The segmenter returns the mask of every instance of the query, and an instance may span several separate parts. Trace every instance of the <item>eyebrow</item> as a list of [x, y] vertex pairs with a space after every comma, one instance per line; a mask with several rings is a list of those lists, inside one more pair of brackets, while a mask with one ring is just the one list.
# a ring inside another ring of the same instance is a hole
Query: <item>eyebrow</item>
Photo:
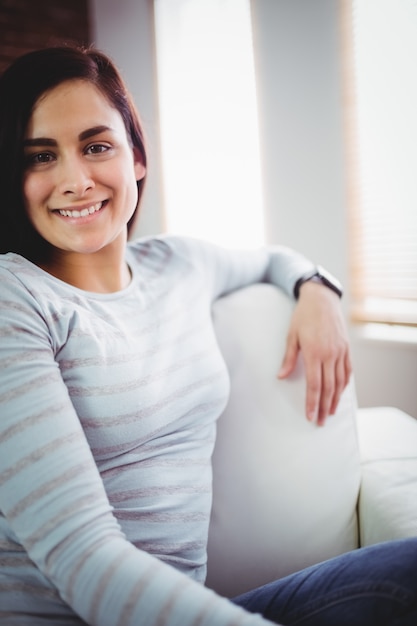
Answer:
[[105, 125], [101, 125], [99, 126], [93, 127], [84, 131], [79, 134], [79, 140], [82, 141], [107, 131], [112, 131], [114, 130], [110, 127]]
[[[98, 135], [104, 132], [114, 130], [110, 127], [105, 125], [100, 125], [85, 130], [81, 132], [78, 136], [79, 141], [83, 141], [90, 138]], [[35, 138], [25, 139], [23, 143], [24, 147], [38, 146], [42, 146], [57, 147], [57, 142], [56, 140], [44, 137]]]

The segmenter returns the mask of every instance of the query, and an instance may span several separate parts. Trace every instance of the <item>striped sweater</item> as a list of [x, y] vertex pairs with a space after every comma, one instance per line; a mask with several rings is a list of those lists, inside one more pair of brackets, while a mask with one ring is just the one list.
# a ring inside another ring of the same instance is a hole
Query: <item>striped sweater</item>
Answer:
[[248, 625], [266, 623], [259, 616], [251, 615], [205, 588], [206, 547], [211, 501], [211, 455], [214, 443], [216, 421], [228, 398], [228, 376], [215, 339], [211, 318], [211, 303], [225, 293], [254, 282], [270, 281], [291, 292], [296, 279], [312, 266], [309, 261], [287, 249], [279, 247], [246, 252], [228, 251], [192, 239], [165, 237], [139, 240], [128, 245], [127, 258], [133, 277], [127, 289], [111, 294], [88, 293], [62, 282], [16, 254], [0, 255], [1, 304], [0, 308], [0, 623], [51, 626], [87, 624], [131, 626]]

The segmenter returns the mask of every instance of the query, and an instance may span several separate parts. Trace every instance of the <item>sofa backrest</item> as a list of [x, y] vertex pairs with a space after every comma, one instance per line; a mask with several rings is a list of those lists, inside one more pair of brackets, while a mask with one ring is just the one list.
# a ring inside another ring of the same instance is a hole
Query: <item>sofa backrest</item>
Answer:
[[287, 380], [277, 380], [276, 376], [284, 354], [287, 330], [294, 303], [277, 288], [267, 285], [254, 285], [222, 298], [214, 305], [213, 316], [219, 344], [229, 369], [231, 381], [231, 393], [228, 405], [219, 420], [217, 437], [213, 460], [213, 505], [208, 544], [208, 586], [228, 597], [359, 546], [356, 509], [360, 479], [360, 464], [355, 421], [356, 401], [353, 383], [345, 390], [336, 415], [330, 417], [324, 427], [317, 427], [305, 419], [305, 385], [302, 358], [298, 363], [296, 372]]

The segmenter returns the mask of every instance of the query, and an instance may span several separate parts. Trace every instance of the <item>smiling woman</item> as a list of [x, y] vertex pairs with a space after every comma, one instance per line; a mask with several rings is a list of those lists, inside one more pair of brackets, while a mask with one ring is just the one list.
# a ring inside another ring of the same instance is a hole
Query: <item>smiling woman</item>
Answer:
[[[261, 609], [257, 602], [272, 592], [255, 590], [251, 598], [228, 600], [205, 588], [208, 531], [212, 498], [212, 456], [218, 418], [229, 399], [229, 378], [213, 327], [212, 304], [223, 295], [262, 281], [284, 289], [295, 301], [279, 379], [287, 378], [296, 368], [300, 350], [306, 366], [306, 418], [322, 427], [336, 409], [351, 372], [349, 348], [339, 296], [323, 282], [313, 280], [313, 264], [301, 254], [282, 246], [237, 251], [192, 238], [171, 235], [127, 240], [136, 213], [147, 166], [139, 118], [112, 61], [96, 50], [61, 48], [32, 53], [12, 65], [0, 79], [0, 155], [6, 202], [0, 203], [0, 281], [2, 288], [0, 314], [0, 622], [30, 625], [167, 626], [205, 624], [209, 626], [260, 626], [267, 623], [268, 600]], [[395, 590], [405, 580], [410, 560], [415, 573], [417, 541], [402, 546], [388, 545], [360, 569], [366, 588], [375, 584], [375, 572], [385, 580], [395, 570]], [[355, 574], [354, 594], [347, 599], [355, 613], [362, 615], [355, 554], [351, 554], [342, 570]], [[332, 605], [338, 561], [329, 565], [329, 588], [321, 604]], [[292, 586], [278, 580], [271, 586], [273, 595]], [[277, 621], [287, 603], [279, 601], [270, 617]], [[415, 601], [415, 585], [404, 593], [410, 604]], [[379, 593], [368, 600], [372, 607], [380, 602]], [[307, 595], [296, 602], [310, 609]], [[319, 582], [328, 575], [319, 567]], [[383, 599], [392, 604], [389, 592]]]
[[[90, 255], [100, 253], [92, 258], [105, 269], [113, 257], [117, 264], [124, 258], [126, 239], [126, 224], [135, 212], [138, 200], [137, 182], [145, 177], [145, 167], [141, 161], [139, 152], [133, 149], [120, 114], [102, 95], [94, 85], [82, 80], [71, 80], [62, 83], [47, 93], [35, 104], [26, 132], [24, 142], [25, 168], [23, 178], [23, 195], [26, 212], [33, 227], [50, 245], [49, 256], [40, 263], [43, 268], [75, 285], [88, 289], [90, 272], [94, 275], [93, 284], [97, 284], [97, 269]], [[125, 287], [129, 279], [129, 273], [124, 271], [120, 287], [112, 281], [112, 289]], [[103, 269], [103, 287], [108, 283], [108, 272]], [[85, 254], [85, 270], [80, 276], [79, 267], [83, 260]], [[65, 109], [67, 124], [62, 125], [61, 113]], [[67, 269], [73, 267], [74, 256], [78, 261], [73, 274]]]
[[[0, 154], [0, 166], [3, 176], [3, 194], [6, 228], [0, 230], [0, 252], [14, 251], [23, 253], [31, 259], [46, 263], [51, 250], [29, 220], [26, 205], [28, 192], [32, 203], [36, 189], [31, 190], [31, 182], [36, 178], [36, 187], [52, 180], [58, 185], [57, 175], [63, 176], [63, 165], [74, 159], [74, 151], [71, 155], [61, 141], [69, 141], [69, 127], [64, 137], [62, 127], [62, 111], [68, 111], [70, 106], [78, 108], [79, 126], [73, 129], [73, 142], [77, 142], [77, 149], [86, 153], [71, 165], [75, 178], [65, 183], [76, 186], [80, 184], [80, 177], [88, 176], [87, 165], [106, 160], [110, 157], [112, 142], [121, 141], [129, 151], [136, 168], [141, 164], [143, 168], [136, 179], [137, 197], [128, 226], [129, 233], [133, 227], [145, 179], [146, 157], [142, 130], [137, 112], [118, 72], [109, 59], [96, 50], [81, 55], [69, 47], [36, 52], [18, 59], [15, 64], [19, 71], [19, 80], [13, 72], [6, 72], [2, 78], [2, 92], [0, 96], [0, 114], [4, 122], [0, 128], [0, 143], [8, 148]], [[77, 210], [93, 207], [107, 198], [95, 197], [76, 199], [70, 193], [71, 200], [51, 204], [50, 209]], [[77, 81], [83, 101], [76, 102], [73, 96], [73, 87]], [[91, 117], [85, 118], [82, 114], [88, 107]], [[24, 194], [20, 193], [22, 180], [25, 184]], [[16, 80], [24, 82], [24, 87], [15, 84]], [[54, 87], [59, 87], [59, 93], [51, 93]], [[94, 114], [93, 102], [100, 109]], [[89, 95], [93, 98], [89, 107]], [[24, 155], [20, 152], [24, 145]]]

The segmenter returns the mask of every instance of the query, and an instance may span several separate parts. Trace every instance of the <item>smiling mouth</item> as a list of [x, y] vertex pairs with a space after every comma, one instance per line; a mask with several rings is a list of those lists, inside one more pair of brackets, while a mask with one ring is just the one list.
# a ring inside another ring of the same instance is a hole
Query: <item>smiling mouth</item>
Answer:
[[86, 217], [93, 214], [97, 212], [104, 206], [105, 202], [99, 202], [95, 204], [85, 208], [81, 210], [68, 210], [64, 209], [56, 210], [59, 214], [65, 217], [78, 218]]

